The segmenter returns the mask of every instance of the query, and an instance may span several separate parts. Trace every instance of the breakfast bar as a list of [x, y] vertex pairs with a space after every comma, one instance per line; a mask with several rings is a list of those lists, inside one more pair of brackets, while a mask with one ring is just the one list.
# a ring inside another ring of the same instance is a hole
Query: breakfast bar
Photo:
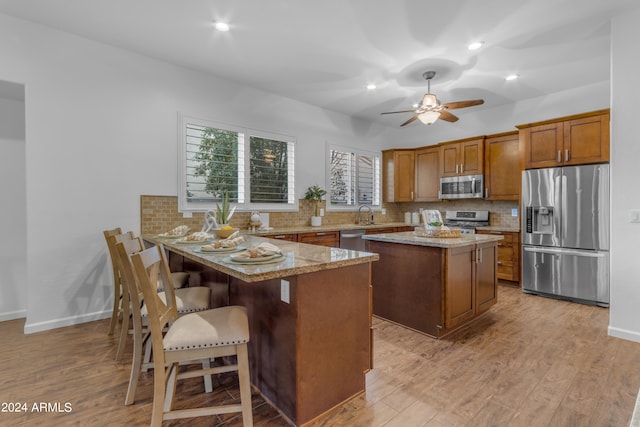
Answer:
[[367, 250], [380, 254], [380, 261], [373, 265], [372, 274], [373, 314], [435, 338], [441, 338], [467, 324], [496, 304], [497, 266], [497, 245], [502, 236], [473, 234], [455, 238], [432, 238], [419, 236], [412, 232], [383, 234], [367, 235], [363, 237], [367, 242]]
[[250, 330], [249, 355], [252, 384], [279, 412], [295, 425], [300, 426], [308, 424], [334, 408], [365, 391], [365, 374], [372, 366], [371, 299], [371, 265], [379, 259], [378, 254], [285, 241], [280, 241], [254, 236], [246, 236], [245, 247], [255, 247], [264, 241], [275, 244], [282, 250], [282, 257], [252, 264], [234, 263], [227, 253], [203, 253], [198, 244], [179, 244], [175, 240], [146, 235], [145, 240], [153, 244], [162, 243], [168, 252], [172, 270], [190, 271], [190, 284], [210, 286], [217, 305], [241, 305], [247, 307]]

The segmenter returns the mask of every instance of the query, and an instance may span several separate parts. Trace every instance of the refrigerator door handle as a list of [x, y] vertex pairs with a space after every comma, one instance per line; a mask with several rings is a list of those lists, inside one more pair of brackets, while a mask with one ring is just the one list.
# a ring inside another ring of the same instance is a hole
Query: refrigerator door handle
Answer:
[[580, 256], [596, 258], [606, 257], [606, 252], [598, 252], [578, 251], [567, 249], [561, 249], [541, 247], [524, 247], [523, 250], [527, 252], [538, 253], [543, 253], [558, 254], [576, 256]]

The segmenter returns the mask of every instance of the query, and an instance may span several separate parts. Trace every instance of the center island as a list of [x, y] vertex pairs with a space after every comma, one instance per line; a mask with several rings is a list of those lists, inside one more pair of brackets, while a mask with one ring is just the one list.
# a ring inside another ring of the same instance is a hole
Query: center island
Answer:
[[145, 236], [145, 242], [153, 244], [163, 244], [168, 253], [171, 270], [190, 272], [189, 286], [207, 286], [212, 289], [212, 306], [241, 305], [247, 308], [250, 332], [249, 353], [251, 383], [278, 411], [294, 425], [304, 426], [320, 418], [328, 412], [365, 391], [365, 373], [372, 368], [371, 293], [371, 265], [379, 259], [378, 254], [249, 236], [243, 246], [254, 247], [263, 242], [275, 243], [284, 255], [273, 262], [254, 264], [237, 264], [231, 261], [228, 253], [204, 253], [200, 251], [201, 244], [181, 244], [174, 239], [167, 239], [156, 236]]
[[418, 236], [411, 232], [364, 235], [368, 251], [379, 254], [380, 260], [372, 266], [373, 314], [377, 316], [436, 338], [441, 338], [467, 324], [486, 311], [497, 302], [497, 245], [503, 236], [473, 234], [455, 238], [431, 238]]

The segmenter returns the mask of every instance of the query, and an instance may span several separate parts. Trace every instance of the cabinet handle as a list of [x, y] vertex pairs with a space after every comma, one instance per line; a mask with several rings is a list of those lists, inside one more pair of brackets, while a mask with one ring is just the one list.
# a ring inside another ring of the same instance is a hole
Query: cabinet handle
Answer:
[[464, 171], [464, 163], [461, 163], [460, 166], [460, 173], [462, 174]]
[[569, 150], [567, 149], [565, 149], [565, 161], [566, 163], [569, 159]]
[[278, 239], [283, 239], [286, 237], [283, 235], [277, 235], [279, 236], [274, 236], [271, 238]]
[[497, 261], [497, 265], [502, 265], [502, 261]]
[[488, 187], [485, 187], [485, 198], [488, 198]]
[[317, 231], [316, 236], [323, 236], [327, 234], [324, 232], [318, 232]]
[[458, 171], [458, 167], [459, 167], [457, 163], [456, 166], [456, 174], [460, 173]]
[[413, 201], [414, 197], [414, 193], [415, 192], [411, 191], [411, 198]]
[[561, 150], [558, 150], [558, 152], [557, 161], [560, 162], [562, 161], [561, 154]]
[[483, 261], [483, 249], [482, 248], [478, 249], [479, 251], [479, 263], [482, 263]]

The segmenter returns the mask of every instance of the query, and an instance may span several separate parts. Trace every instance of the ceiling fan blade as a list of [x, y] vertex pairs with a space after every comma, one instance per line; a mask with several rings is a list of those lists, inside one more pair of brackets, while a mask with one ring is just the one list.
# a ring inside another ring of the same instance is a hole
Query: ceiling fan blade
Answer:
[[443, 104], [443, 108], [451, 110], [452, 109], [464, 108], [477, 105], [480, 105], [484, 103], [484, 100], [480, 99], [475, 99], [477, 100], [472, 100], [453, 102]]
[[415, 113], [415, 109], [412, 109], [410, 110], [395, 111], [389, 112], [383, 112], [379, 114], [388, 114], [405, 113], [410, 112]]
[[443, 111], [440, 111], [440, 117], [438, 117], [442, 120], [450, 122], [455, 122], [459, 120], [459, 118], [451, 113], [445, 110], [441, 110]]
[[401, 127], [411, 123], [417, 119], [418, 117], [418, 113], [411, 118], [406, 121], [400, 125]]

